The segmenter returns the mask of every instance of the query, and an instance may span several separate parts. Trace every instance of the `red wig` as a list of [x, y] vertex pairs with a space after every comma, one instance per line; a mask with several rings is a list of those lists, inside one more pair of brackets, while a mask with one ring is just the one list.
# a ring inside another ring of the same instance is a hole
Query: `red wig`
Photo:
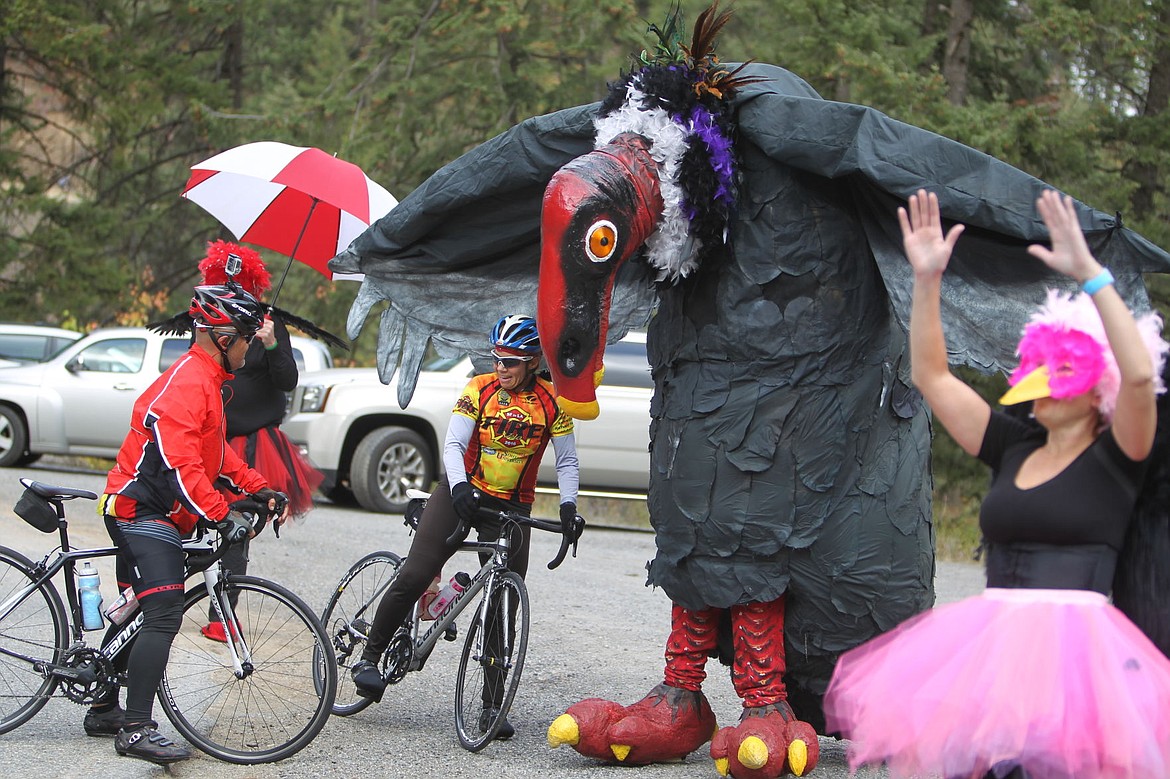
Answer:
[[199, 263], [198, 268], [202, 274], [202, 285], [221, 285], [229, 281], [225, 269], [229, 253], [237, 255], [242, 263], [242, 269], [233, 279], [258, 300], [264, 292], [271, 288], [270, 276], [258, 252], [250, 248], [221, 240], [208, 243], [207, 256]]

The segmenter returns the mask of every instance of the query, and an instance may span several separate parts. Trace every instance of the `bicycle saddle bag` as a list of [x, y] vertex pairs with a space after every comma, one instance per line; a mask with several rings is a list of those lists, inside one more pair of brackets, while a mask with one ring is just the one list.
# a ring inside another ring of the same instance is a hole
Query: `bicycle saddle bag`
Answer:
[[58, 526], [58, 518], [56, 512], [50, 503], [27, 487], [14, 507], [15, 513], [35, 528], [44, 533], [54, 532]]

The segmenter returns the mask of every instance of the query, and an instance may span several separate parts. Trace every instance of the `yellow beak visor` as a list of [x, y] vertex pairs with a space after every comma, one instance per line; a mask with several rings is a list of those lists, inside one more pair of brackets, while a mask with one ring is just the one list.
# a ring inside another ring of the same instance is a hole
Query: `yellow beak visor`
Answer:
[[1048, 365], [1040, 365], [1025, 376], [1013, 386], [998, 400], [1001, 405], [1011, 405], [1052, 396], [1052, 391], [1049, 380], [1050, 376]]

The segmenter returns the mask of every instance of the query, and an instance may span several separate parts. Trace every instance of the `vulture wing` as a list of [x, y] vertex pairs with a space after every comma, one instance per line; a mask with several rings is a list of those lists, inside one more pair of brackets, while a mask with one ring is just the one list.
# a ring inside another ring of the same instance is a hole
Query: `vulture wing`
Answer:
[[[1055, 274], [1025, 252], [1029, 244], [1047, 241], [1047, 232], [1035, 208], [1038, 195], [1052, 186], [1006, 163], [948, 138], [892, 119], [866, 106], [822, 100], [807, 84], [789, 72], [773, 66], [753, 63], [744, 68], [743, 74], [769, 77], [740, 90], [739, 124], [741, 136], [770, 160], [838, 182], [853, 198], [900, 325], [908, 327], [912, 273], [902, 251], [896, 209], [921, 187], [937, 193], [944, 219], [967, 224], [944, 278], [943, 315], [952, 361], [991, 371], [1010, 371], [1016, 364], [1014, 350], [1027, 317], [1044, 299], [1047, 287], [1074, 290], [1075, 284], [1063, 275]], [[1137, 314], [1150, 309], [1141, 274], [1170, 272], [1170, 255], [1122, 225], [1121, 219], [1078, 203], [1081, 222], [1095, 255], [1116, 275], [1118, 288]]]
[[[332, 271], [366, 274], [349, 316], [348, 333], [355, 339], [374, 305], [386, 300], [388, 306], [382, 314], [377, 352], [380, 378], [388, 384], [399, 369], [399, 403], [405, 406], [411, 398], [428, 343], [442, 356], [471, 354], [480, 370], [487, 370], [487, 333], [501, 316], [511, 313], [535, 314], [539, 264], [541, 203], [548, 181], [561, 166], [593, 148], [595, 105], [572, 108], [527, 120], [442, 167], [329, 263]], [[611, 339], [618, 339], [632, 327], [645, 323], [655, 299], [648, 272], [639, 264], [626, 270], [616, 287], [611, 316]]]

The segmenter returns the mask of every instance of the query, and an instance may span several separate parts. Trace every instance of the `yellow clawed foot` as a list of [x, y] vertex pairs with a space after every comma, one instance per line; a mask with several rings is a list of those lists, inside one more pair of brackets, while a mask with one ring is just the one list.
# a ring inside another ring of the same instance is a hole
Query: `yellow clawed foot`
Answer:
[[570, 714], [562, 714], [553, 721], [548, 730], [547, 737], [549, 747], [556, 748], [565, 744], [574, 746], [579, 742], [580, 734], [578, 724]]
[[803, 776], [808, 763], [808, 746], [806, 742], [800, 739], [796, 739], [790, 743], [787, 752], [789, 769], [796, 776]]

